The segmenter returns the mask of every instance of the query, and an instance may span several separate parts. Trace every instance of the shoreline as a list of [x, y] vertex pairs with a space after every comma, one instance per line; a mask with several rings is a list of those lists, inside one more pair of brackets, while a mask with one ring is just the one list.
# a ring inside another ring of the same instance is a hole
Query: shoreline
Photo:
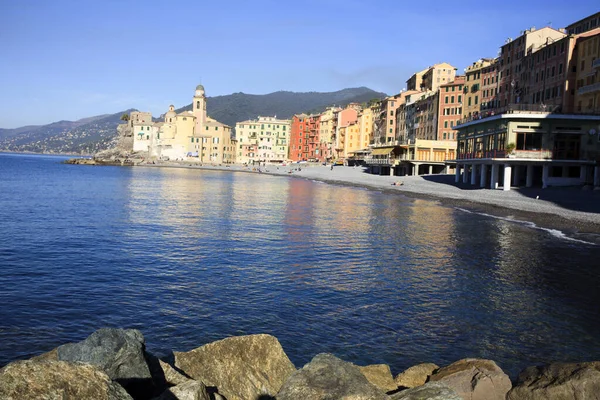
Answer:
[[[420, 199], [438, 202], [443, 206], [451, 207], [520, 223], [534, 223], [537, 228], [559, 230], [565, 232], [579, 240], [600, 244], [600, 191], [584, 190], [580, 187], [522, 188], [513, 188], [509, 191], [485, 189], [461, 183], [455, 184], [453, 175], [389, 176], [372, 175], [366, 172], [363, 167], [334, 166], [333, 171], [329, 165], [293, 164], [285, 166], [272, 165], [264, 167], [247, 167], [233, 164], [229, 166], [195, 165], [188, 162], [162, 162], [155, 164], [135, 164], [139, 167], [157, 167], [193, 169], [250, 173], [306, 179], [332, 184], [375, 190], [391, 194], [402, 195], [410, 199]], [[394, 186], [393, 182], [402, 182], [402, 186]]]

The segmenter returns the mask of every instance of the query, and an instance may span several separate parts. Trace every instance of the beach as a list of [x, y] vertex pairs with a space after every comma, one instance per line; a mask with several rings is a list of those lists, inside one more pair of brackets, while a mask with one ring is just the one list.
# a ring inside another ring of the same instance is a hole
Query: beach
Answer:
[[435, 200], [444, 205], [475, 212], [486, 213], [497, 217], [532, 222], [541, 227], [555, 229], [572, 233], [585, 233], [600, 234], [600, 190], [584, 190], [580, 187], [552, 187], [544, 189], [540, 187], [526, 188], [513, 188], [509, 191], [485, 189], [463, 183], [455, 183], [455, 175], [385, 176], [369, 174], [364, 167], [335, 166], [332, 170], [331, 165], [299, 164], [291, 164], [284, 166], [273, 165], [248, 167], [239, 165], [225, 166], [199, 165], [183, 162], [163, 162], [156, 164], [140, 164], [141, 166], [158, 167], [169, 167], [258, 173], [319, 181], [334, 184], [354, 186], [404, 195], [408, 197]]

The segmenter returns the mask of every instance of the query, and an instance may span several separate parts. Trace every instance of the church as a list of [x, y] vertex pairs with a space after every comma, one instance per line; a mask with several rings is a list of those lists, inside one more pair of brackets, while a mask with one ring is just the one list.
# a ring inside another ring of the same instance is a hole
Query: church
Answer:
[[160, 122], [153, 122], [150, 113], [134, 112], [130, 114], [130, 123], [133, 139], [133, 151], [140, 152], [147, 152], [149, 157], [161, 160], [178, 160], [214, 164], [235, 164], [235, 141], [231, 136], [231, 127], [217, 121], [207, 116], [205, 91], [203, 85], [197, 85], [192, 102], [192, 110], [176, 113], [175, 108], [172, 104]]

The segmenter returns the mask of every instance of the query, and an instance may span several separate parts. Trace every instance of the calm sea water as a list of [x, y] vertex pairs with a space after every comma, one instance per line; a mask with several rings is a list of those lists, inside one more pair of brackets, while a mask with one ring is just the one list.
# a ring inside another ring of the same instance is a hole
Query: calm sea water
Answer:
[[274, 334], [298, 368], [320, 352], [329, 352], [356, 364], [387, 363], [395, 374], [421, 361], [445, 365], [464, 357], [492, 358], [513, 377], [524, 367], [551, 361], [578, 361], [600, 359], [600, 246], [557, 238], [546, 231], [401, 196], [289, 178], [241, 173], [176, 169], [63, 166], [60, 157], [0, 154], [0, 365], [46, 351], [66, 342], [82, 340], [101, 326], [136, 328], [143, 332], [150, 352], [166, 356], [170, 350], [185, 351], [228, 336], [258, 333]]

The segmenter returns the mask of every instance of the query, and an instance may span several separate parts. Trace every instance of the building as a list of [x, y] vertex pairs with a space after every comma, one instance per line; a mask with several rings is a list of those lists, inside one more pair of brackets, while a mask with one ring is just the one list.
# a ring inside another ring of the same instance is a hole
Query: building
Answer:
[[333, 141], [336, 136], [337, 118], [338, 113], [342, 109], [338, 107], [329, 107], [320, 115], [319, 122], [319, 134], [320, 160], [325, 161], [329, 161], [333, 159], [334, 150], [333, 149]]
[[484, 81], [487, 83], [486, 90], [489, 90], [489, 84], [491, 80], [493, 85], [497, 85], [495, 81], [495, 76], [490, 77], [489, 75], [484, 72], [492, 65], [493, 61], [492, 59], [480, 59], [465, 69], [465, 82], [463, 94], [464, 100], [462, 111], [463, 118], [469, 118], [478, 116], [482, 108], [483, 101]]
[[408, 91], [421, 91], [423, 86], [422, 83], [423, 79], [423, 75], [428, 72], [429, 68], [427, 68], [412, 75], [406, 82]]
[[346, 141], [350, 137], [346, 135], [349, 134], [348, 127], [353, 124], [353, 129], [357, 129], [356, 126], [358, 119], [358, 110], [361, 108], [356, 104], [349, 104], [343, 109], [336, 112], [336, 119], [337, 123], [336, 128], [336, 134], [332, 139], [333, 143], [334, 159], [339, 160], [343, 160], [347, 157], [346, 148]]
[[501, 46], [498, 64], [499, 77], [498, 94], [498, 106], [494, 109], [495, 113], [502, 112], [511, 105], [520, 103], [526, 91], [524, 90], [523, 83], [520, 79], [521, 74], [525, 69], [522, 59], [527, 55], [544, 46], [564, 38], [566, 34], [558, 30], [548, 27], [537, 29], [534, 27], [526, 30], [516, 39], [508, 38], [503, 46]]
[[[497, 103], [498, 101], [497, 97], [499, 85], [498, 76], [498, 72], [499, 58], [489, 59], [489, 64], [481, 69], [481, 79], [480, 102], [479, 112], [488, 113], [498, 107]], [[473, 114], [467, 114], [464, 110], [468, 102], [468, 99], [463, 106], [463, 116], [466, 118], [473, 117]], [[464, 88], [464, 92], [468, 91]], [[474, 100], [470, 103], [474, 104]]]
[[281, 163], [288, 160], [289, 141], [290, 131], [290, 120], [281, 120], [274, 117], [263, 117], [259, 116], [258, 119], [245, 121], [236, 123], [236, 131], [237, 147], [236, 162], [243, 164], [253, 164], [258, 162]]
[[524, 186], [529, 187], [537, 185], [542, 187], [587, 184], [600, 185], [600, 169], [598, 165], [600, 158], [600, 115], [579, 115], [542, 112], [536, 105], [530, 105], [528, 111], [524, 105], [521, 109], [463, 123], [455, 128], [459, 131], [456, 165], [456, 182], [462, 182], [495, 189], [502, 185], [504, 190], [510, 190], [511, 186]]
[[579, 34], [584, 33], [590, 30], [600, 27], [600, 12], [584, 18], [567, 26], [565, 29], [569, 35], [575, 34]]
[[463, 87], [465, 87], [465, 76], [456, 76], [454, 81], [440, 85], [438, 97], [438, 109], [436, 114], [437, 120], [437, 131], [434, 140], [456, 140], [456, 132], [453, 128], [462, 117], [463, 109]]
[[[576, 62], [576, 72], [574, 92], [574, 112], [580, 114], [591, 114], [600, 115], [600, 27], [588, 32], [591, 35], [581, 35], [577, 40], [576, 48], [574, 49]], [[600, 13], [597, 13], [596, 18], [600, 17]]]
[[148, 157], [172, 160], [181, 160], [219, 164], [229, 164], [235, 162], [235, 141], [231, 136], [231, 128], [211, 118], [206, 115], [206, 99], [203, 85], [197, 85], [192, 101], [192, 110], [177, 113], [174, 106], [170, 105], [161, 122], [152, 122], [151, 113], [131, 112], [128, 124], [132, 127], [133, 143], [132, 151], [143, 151], [148, 153]]
[[431, 91], [436, 92], [441, 85], [454, 81], [457, 69], [448, 63], [440, 63], [434, 65], [427, 70], [422, 76], [421, 90], [427, 90]]

